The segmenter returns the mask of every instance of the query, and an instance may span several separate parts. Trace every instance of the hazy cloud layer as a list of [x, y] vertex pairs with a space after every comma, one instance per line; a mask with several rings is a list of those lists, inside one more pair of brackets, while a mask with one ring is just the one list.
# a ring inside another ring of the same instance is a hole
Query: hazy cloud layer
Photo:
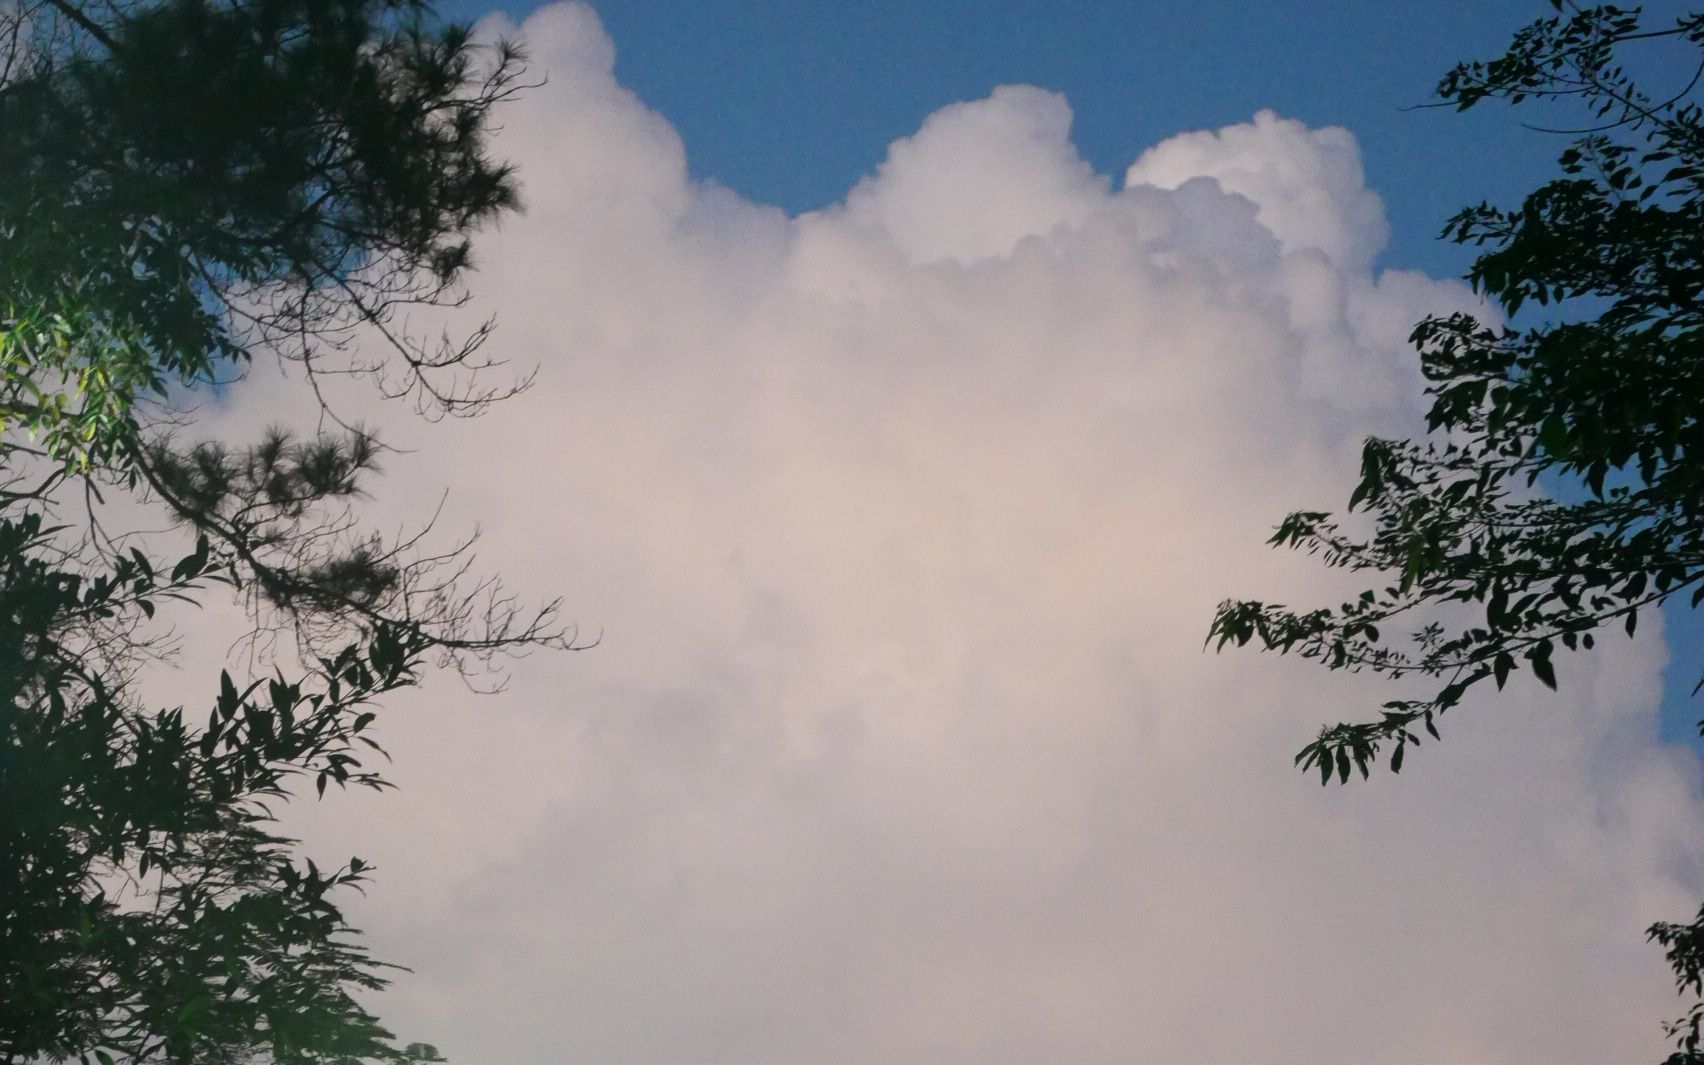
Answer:
[[[485, 560], [529, 591], [562, 593], [598, 649], [523, 663], [507, 696], [477, 701], [439, 683], [381, 718], [401, 791], [332, 801], [300, 814], [320, 854], [361, 853], [382, 867], [361, 915], [382, 955], [416, 967], [383, 1001], [387, 1018], [467, 1065], [529, 1062], [911, 1065], [1055, 1063], [1592, 1063], [1660, 1057], [1659, 1017], [1676, 1006], [1644, 925], [1689, 913], [1699, 889], [1697, 766], [1655, 742], [1661, 642], [1647, 637], [1566, 669], [1559, 697], [1528, 691], [1449, 715], [1444, 746], [1417, 751], [1405, 776], [1325, 791], [1293, 774], [1289, 758], [1322, 721], [1363, 713], [1391, 689], [1263, 656], [1202, 653], [1213, 604], [1233, 593], [1312, 602], [1343, 590], [1311, 563], [1260, 546], [1285, 510], [1341, 504], [1363, 435], [1413, 427], [1418, 379], [1403, 338], [1421, 313], [1469, 305], [1460, 285], [1371, 268], [1386, 228], [1350, 135], [1260, 114], [1249, 125], [1179, 136], [1144, 153], [1118, 189], [1075, 154], [1063, 98], [1021, 85], [938, 111], [832, 210], [795, 218], [692, 181], [670, 125], [612, 80], [613, 49], [589, 9], [559, 5], [520, 27], [548, 83], [505, 114], [500, 150], [520, 163], [530, 210], [483, 243], [477, 296], [502, 316], [501, 351], [541, 369], [536, 389], [477, 423], [428, 427], [398, 419], [391, 438], [410, 447], [379, 486], [381, 522], [422, 516], [448, 483], [451, 515], [486, 526]], [[259, 389], [230, 412], [239, 425], [265, 417]]]

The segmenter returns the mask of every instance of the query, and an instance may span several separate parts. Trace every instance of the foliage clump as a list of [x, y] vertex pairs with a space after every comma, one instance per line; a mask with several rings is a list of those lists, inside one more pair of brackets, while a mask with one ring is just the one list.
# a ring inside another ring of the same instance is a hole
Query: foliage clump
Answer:
[[[1294, 512], [1279, 525], [1271, 543], [1319, 555], [1327, 565], [1388, 579], [1335, 608], [1301, 609], [1254, 601], [1227, 601], [1212, 621], [1209, 642], [1293, 653], [1336, 669], [1431, 681], [1427, 695], [1387, 701], [1375, 719], [1327, 726], [1295, 759], [1326, 782], [1367, 775], [1382, 755], [1399, 772], [1408, 749], [1439, 735], [1437, 720], [1486, 680], [1499, 689], [1521, 668], [1555, 689], [1555, 653], [1591, 648], [1607, 626], [1633, 634], [1641, 615], [1674, 598], [1696, 607], [1704, 600], [1704, 115], [1693, 93], [1704, 70], [1704, 13], [1648, 29], [1636, 9], [1552, 2], [1558, 12], [1519, 31], [1504, 56], [1455, 66], [1436, 88], [1443, 104], [1464, 110], [1488, 100], [1551, 101], [1587, 118], [1559, 159], [1560, 174], [1510, 210], [1482, 203], [1451, 218], [1444, 236], [1481, 249], [1467, 278], [1509, 316], [1543, 307], [1543, 322], [1522, 329], [1487, 326], [1469, 313], [1429, 318], [1413, 330], [1430, 400], [1426, 439], [1368, 439], [1348, 509], [1364, 509], [1373, 531], [1355, 536], [1324, 512]], [[1630, 51], [1656, 39], [1694, 54], [1690, 80], [1653, 91], [1625, 67]], [[1704, 910], [1692, 925], [1655, 924], [1649, 936], [1667, 948], [1682, 992], [1699, 993]], [[1703, 1003], [1670, 1028], [1678, 1043], [1669, 1065], [1702, 1064]]]
[[[394, 968], [369, 957], [336, 901], [371, 871], [360, 859], [323, 870], [275, 830], [271, 809], [301, 786], [388, 786], [372, 768], [374, 700], [416, 682], [434, 659], [476, 674], [497, 655], [570, 642], [553, 623], [555, 604], [525, 610], [493, 580], [471, 577], [467, 542], [429, 554], [422, 534], [391, 541], [361, 528], [353, 510], [384, 449], [361, 427], [303, 437], [272, 428], [250, 447], [188, 441], [193, 399], [225, 385], [259, 354], [294, 361], [315, 393], [327, 373], [361, 375], [430, 416], [472, 414], [521, 386], [478, 383], [489, 322], [426, 342], [406, 327], [411, 310], [460, 306], [472, 235], [518, 205], [513, 171], [487, 152], [493, 110], [523, 87], [516, 49], [477, 43], [466, 26], [441, 24], [417, 0], [0, 0], [0, 433], [0, 1062], [330, 1063], [437, 1060], [427, 1044], [399, 1044], [360, 1000]], [[165, 653], [152, 619], [220, 587], [247, 603], [263, 668], [247, 680], [223, 671], [204, 698], [166, 709], [144, 704], [134, 680]], [[176, 532], [167, 537], [109, 532], [103, 500], [114, 492], [164, 513]]]

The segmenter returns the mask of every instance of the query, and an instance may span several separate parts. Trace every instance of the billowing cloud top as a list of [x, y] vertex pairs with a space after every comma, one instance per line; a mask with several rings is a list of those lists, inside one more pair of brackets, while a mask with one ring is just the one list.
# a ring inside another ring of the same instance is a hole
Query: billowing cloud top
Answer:
[[[518, 27], [548, 83], [506, 112], [499, 149], [521, 165], [529, 211], [484, 242], [476, 295], [501, 315], [504, 353], [541, 367], [538, 387], [479, 422], [426, 428], [400, 421], [380, 521], [420, 514], [442, 486], [487, 529], [484, 560], [529, 588], [559, 592], [602, 644], [585, 654], [525, 662], [507, 696], [471, 704], [452, 687], [432, 687], [382, 718], [402, 790], [299, 810], [315, 848], [376, 858], [381, 876], [361, 914], [382, 955], [415, 967], [383, 1000], [387, 1018], [464, 1062], [926, 1065], [1048, 1063], [1580, 1063], [1660, 1057], [1666, 973], [1641, 928], [1688, 912], [1697, 889], [1697, 768], [1654, 740], [1661, 642], [1645, 639], [1570, 665], [1559, 696], [1516, 690], [1490, 707], [1463, 708], [1403, 777], [1325, 791], [1292, 774], [1289, 757], [1322, 721], [1363, 713], [1389, 688], [1251, 654], [1212, 657], [1200, 644], [1214, 603], [1234, 593], [1313, 602], [1342, 590], [1315, 565], [1261, 547], [1284, 511], [1341, 502], [1364, 434], [1413, 430], [1419, 383], [1403, 338], [1421, 314], [1472, 305], [1460, 285], [1371, 268], [1386, 231], [1350, 135], [1260, 114], [1250, 124], [1174, 138], [1142, 155], [1116, 190], [1075, 153], [1061, 96], [1021, 85], [939, 110], [834, 208], [794, 218], [690, 178], [679, 137], [612, 77], [612, 46], [588, 8], [557, 5]], [[277, 412], [259, 388], [228, 412], [239, 427]]]
[[1192, 180], [1211, 179], [1224, 191], [1245, 197], [1255, 205], [1260, 224], [1278, 239], [1286, 252], [1315, 249], [1341, 270], [1366, 271], [1389, 236], [1381, 202], [1375, 194], [1364, 187], [1359, 152], [1352, 135], [1340, 128], [1315, 130], [1263, 110], [1249, 124], [1179, 135], [1144, 153], [1126, 172], [1126, 186], [1151, 185], [1172, 190]]

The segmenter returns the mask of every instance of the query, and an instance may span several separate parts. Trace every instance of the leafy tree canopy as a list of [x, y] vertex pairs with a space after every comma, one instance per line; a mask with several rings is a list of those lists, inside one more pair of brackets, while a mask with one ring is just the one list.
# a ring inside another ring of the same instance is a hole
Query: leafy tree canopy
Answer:
[[[175, 401], [217, 384], [259, 353], [297, 361], [311, 386], [328, 373], [364, 375], [432, 415], [473, 413], [516, 387], [487, 388], [474, 380], [489, 322], [463, 337], [424, 342], [400, 325], [410, 309], [459, 305], [473, 231], [517, 205], [513, 173], [486, 152], [492, 109], [519, 90], [519, 55], [507, 45], [478, 46], [465, 26], [439, 24], [416, 0], [0, 0], [0, 439], [0, 1061], [342, 1062], [435, 1059], [425, 1044], [399, 1045], [357, 998], [384, 985], [385, 965], [368, 956], [334, 899], [368, 874], [361, 860], [323, 871], [274, 830], [270, 808], [300, 784], [386, 786], [371, 768], [373, 700], [416, 681], [432, 657], [471, 671], [501, 653], [569, 643], [548, 606], [525, 611], [493, 581], [470, 577], [466, 545], [424, 554], [418, 537], [389, 541], [361, 530], [350, 507], [383, 450], [364, 429], [300, 438], [277, 428], [249, 447], [180, 442], [191, 420]], [[162, 709], [141, 704], [131, 682], [162, 653], [151, 618], [218, 585], [246, 598], [259, 636], [293, 634], [271, 670], [245, 680], [222, 674], [198, 703]], [[168, 514], [191, 549], [103, 528], [100, 501], [110, 492], [128, 493]], [[78, 520], [58, 520], [75, 497], [88, 508]]]
[[[0, 22], [11, 48], [0, 60], [0, 164], [8, 178], [1, 190], [6, 368], [0, 411], [26, 424], [54, 457], [80, 466], [108, 460], [134, 443], [136, 399], [174, 381], [196, 385], [261, 345], [301, 361], [311, 370], [373, 373], [441, 412], [471, 409], [492, 396], [453, 378], [474, 352], [468, 343], [427, 346], [390, 327], [400, 311], [455, 300], [472, 229], [517, 204], [511, 170], [487, 157], [484, 141], [490, 110], [516, 90], [517, 55], [509, 48], [481, 63], [465, 26], [429, 28], [426, 8], [414, 0], [284, 0], [223, 4], [189, 0], [118, 10], [72, 7], [68, 0], [21, 0]], [[356, 328], [379, 328], [388, 359], [349, 363]], [[37, 395], [48, 380], [61, 388]]]
[[[1490, 327], [1467, 313], [1427, 319], [1413, 331], [1431, 401], [1423, 440], [1368, 439], [1348, 509], [1363, 509], [1370, 533], [1349, 532], [1325, 512], [1297, 512], [1283, 520], [1271, 543], [1317, 554], [1330, 566], [1366, 573], [1379, 583], [1335, 608], [1303, 609], [1252, 601], [1224, 602], [1212, 622], [1209, 642], [1294, 653], [1336, 669], [1431, 680], [1425, 695], [1388, 701], [1374, 719], [1328, 726], [1296, 758], [1327, 783], [1369, 773], [1381, 756], [1398, 772], [1408, 749], [1438, 735], [1437, 719], [1487, 680], [1499, 690], [1520, 669], [1555, 689], [1555, 653], [1590, 648], [1607, 625], [1633, 633], [1641, 615], [1676, 597], [1695, 607], [1704, 601], [1704, 120], [1693, 94], [1704, 67], [1704, 13], [1648, 27], [1637, 10], [1551, 1], [1557, 13], [1519, 31], [1504, 56], [1454, 67], [1436, 88], [1443, 103], [1464, 110], [1487, 100], [1560, 102], [1589, 117], [1559, 159], [1561, 174], [1509, 210], [1485, 204], [1462, 211], [1445, 226], [1448, 239], [1482, 248], [1467, 278], [1510, 317], [1537, 304], [1544, 321], [1524, 328]], [[1704, 991], [1704, 917], [1691, 925], [1653, 925], [1651, 937], [1667, 947], [1681, 991]], [[1652, 87], [1628, 72], [1634, 50], [1660, 38], [1696, 54], [1681, 84]], [[1670, 1065], [1699, 1065], [1702, 1004], [1670, 1028], [1679, 1045]]]

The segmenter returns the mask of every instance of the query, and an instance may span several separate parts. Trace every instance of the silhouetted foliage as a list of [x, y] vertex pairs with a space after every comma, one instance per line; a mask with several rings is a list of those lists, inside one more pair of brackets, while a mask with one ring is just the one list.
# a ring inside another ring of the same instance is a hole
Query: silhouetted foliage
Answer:
[[414, 681], [420, 643], [408, 632], [378, 627], [363, 646], [351, 645], [302, 682], [275, 676], [239, 688], [227, 673], [201, 713], [146, 710], [129, 699], [106, 660], [87, 644], [86, 621], [109, 625], [151, 610], [151, 603], [192, 592], [203, 575], [204, 549], [160, 575], [138, 550], [95, 578], [52, 565], [53, 537], [36, 512], [0, 519], [0, 614], [11, 628], [0, 650], [0, 705], [5, 715], [0, 760], [0, 998], [0, 1055], [9, 1060], [117, 1055], [129, 1060], [210, 1061], [265, 1048], [274, 1061], [408, 1060], [350, 991], [383, 987], [382, 970], [355, 941], [327, 892], [362, 881], [365, 868], [358, 859], [331, 873], [297, 863], [290, 841], [269, 830], [265, 801], [283, 799], [292, 776], [381, 788], [384, 781], [361, 765], [371, 698]]
[[[483, 387], [474, 378], [490, 323], [427, 344], [405, 327], [408, 310], [459, 306], [473, 231], [517, 205], [512, 173], [485, 150], [492, 109], [519, 89], [519, 55], [507, 45], [483, 45], [412, 0], [0, 0], [0, 475], [0, 1065], [42, 1060], [356, 1062], [436, 1059], [425, 1044], [399, 1045], [355, 997], [383, 986], [386, 966], [368, 957], [333, 898], [369, 872], [360, 860], [323, 872], [273, 829], [271, 808], [297, 784], [387, 786], [369, 767], [373, 699], [416, 682], [430, 659], [477, 672], [495, 655], [569, 642], [552, 623], [555, 605], [525, 611], [493, 581], [469, 576], [468, 543], [425, 554], [422, 535], [389, 541], [359, 528], [350, 508], [383, 448], [359, 426], [303, 439], [274, 428], [252, 447], [177, 442], [191, 420], [180, 405], [263, 354], [296, 361], [315, 390], [324, 374], [361, 374], [430, 415], [473, 413], [520, 386]], [[235, 591], [250, 606], [256, 641], [278, 649], [274, 667], [248, 682], [223, 673], [200, 704], [161, 710], [141, 703], [133, 679], [162, 653], [151, 622], [160, 608], [205, 595], [214, 585]], [[164, 562], [170, 538], [109, 534], [100, 520], [103, 495], [115, 491], [163, 509], [191, 550]], [[76, 523], [55, 519], [75, 498], [89, 509]]]
[[[1466, 313], [1422, 321], [1413, 332], [1431, 398], [1426, 440], [1368, 440], [1349, 509], [1363, 508], [1371, 518], [1371, 535], [1348, 534], [1324, 512], [1294, 512], [1279, 526], [1272, 543], [1319, 554], [1329, 566], [1389, 575], [1390, 580], [1335, 608], [1297, 611], [1278, 604], [1228, 601], [1217, 611], [1208, 640], [1294, 653], [1337, 669], [1434, 679], [1429, 696], [1388, 701], [1376, 720], [1330, 725], [1296, 759], [1326, 782], [1367, 774], [1382, 752], [1399, 772], [1406, 752], [1474, 687], [1489, 679], [1499, 690], [1522, 667], [1555, 689], [1554, 653], [1592, 647], [1599, 629], [1612, 624], [1632, 635], [1640, 615], [1679, 595], [1696, 608], [1704, 598], [1704, 140], [1704, 117], [1692, 94], [1704, 65], [1704, 15], [1688, 15], [1667, 26], [1644, 28], [1638, 10], [1553, 3], [1557, 14], [1521, 30], [1500, 59], [1457, 65], [1437, 87], [1443, 102], [1464, 110], [1488, 99], [1571, 101], [1591, 117], [1559, 158], [1562, 176], [1535, 191], [1514, 211], [1482, 205], [1458, 213], [1444, 231], [1454, 241], [1482, 247], [1468, 279], [1511, 317], [1531, 303], [1548, 307], [1545, 323], [1522, 330], [1487, 326]], [[1695, 49], [1700, 59], [1689, 80], [1655, 96], [1623, 67], [1628, 47], [1661, 37]], [[1649, 936], [1667, 948], [1682, 993], [1699, 994], [1704, 921], [1687, 925], [1657, 924]], [[1670, 1028], [1679, 1046], [1669, 1065], [1699, 1065], [1702, 1004]]]

